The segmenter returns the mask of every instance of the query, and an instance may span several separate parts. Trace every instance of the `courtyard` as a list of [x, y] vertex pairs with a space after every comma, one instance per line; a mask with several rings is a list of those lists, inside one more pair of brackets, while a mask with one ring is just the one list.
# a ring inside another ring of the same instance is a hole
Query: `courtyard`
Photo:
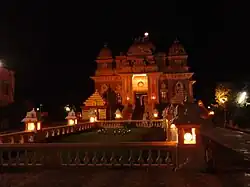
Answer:
[[125, 128], [95, 128], [85, 132], [78, 134], [71, 134], [65, 137], [59, 138], [55, 140], [53, 140], [53, 142], [74, 143], [109, 143], [130, 142], [135, 142], [156, 141], [165, 141], [165, 133], [164, 129], [160, 128], [129, 128], [123, 127]]

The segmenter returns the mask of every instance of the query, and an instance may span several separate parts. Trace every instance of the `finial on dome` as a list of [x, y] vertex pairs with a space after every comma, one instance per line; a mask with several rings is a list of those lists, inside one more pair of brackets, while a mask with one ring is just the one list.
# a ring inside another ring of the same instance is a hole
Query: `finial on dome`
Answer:
[[179, 43], [178, 37], [177, 36], [174, 42], [175, 43]]

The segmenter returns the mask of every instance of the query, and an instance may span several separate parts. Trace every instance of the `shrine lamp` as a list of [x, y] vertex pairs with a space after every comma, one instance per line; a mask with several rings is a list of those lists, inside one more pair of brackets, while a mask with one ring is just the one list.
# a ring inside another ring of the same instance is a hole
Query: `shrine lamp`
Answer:
[[120, 110], [118, 108], [115, 113], [115, 119], [121, 119], [122, 118], [122, 114]]
[[74, 111], [73, 110], [69, 112], [68, 115], [65, 119], [67, 119], [69, 127], [70, 126], [72, 126], [77, 124], [77, 118]]
[[156, 118], [158, 118], [158, 112], [156, 108], [153, 113], [153, 117]]
[[196, 129], [195, 128], [191, 128], [191, 132], [185, 132], [184, 135], [184, 144], [196, 144]]
[[41, 121], [38, 120], [37, 117], [35, 110], [33, 109], [32, 111], [28, 112], [27, 111], [26, 117], [21, 121], [25, 123], [25, 131], [37, 131], [41, 130], [42, 126], [41, 125]]

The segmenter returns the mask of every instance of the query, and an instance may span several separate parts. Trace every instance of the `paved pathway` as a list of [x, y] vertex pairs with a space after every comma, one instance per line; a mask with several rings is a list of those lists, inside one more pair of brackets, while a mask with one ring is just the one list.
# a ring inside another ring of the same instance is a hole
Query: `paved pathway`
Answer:
[[241, 154], [246, 158], [244, 159], [250, 160], [250, 134], [223, 128], [206, 128], [201, 132], [212, 139], [217, 142], [228, 148], [229, 148]]
[[196, 173], [187, 173], [183, 171], [177, 172], [172, 172], [167, 169], [163, 168], [157, 168], [125, 169], [116, 169], [94, 168], [84, 168], [80, 169], [72, 168], [73, 169], [55, 170], [49, 170], [40, 172], [14, 173], [2, 174], [0, 179], [1, 187], [7, 187], [11, 186], [16, 187], [45, 187], [91, 187], [151, 187], [166, 187], [211, 187], [211, 183], [213, 187], [221, 187], [222, 185], [220, 181], [214, 176], [206, 174]]

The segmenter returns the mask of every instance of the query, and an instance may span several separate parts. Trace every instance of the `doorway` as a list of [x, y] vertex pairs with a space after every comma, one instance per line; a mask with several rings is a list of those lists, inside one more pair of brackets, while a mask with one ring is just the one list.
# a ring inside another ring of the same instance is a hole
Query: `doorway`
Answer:
[[145, 110], [145, 100], [147, 97], [147, 93], [141, 92], [135, 92], [134, 94], [135, 100], [134, 98], [135, 103], [134, 101], [134, 106], [133, 119], [136, 120], [141, 120], [143, 118], [143, 114]]

